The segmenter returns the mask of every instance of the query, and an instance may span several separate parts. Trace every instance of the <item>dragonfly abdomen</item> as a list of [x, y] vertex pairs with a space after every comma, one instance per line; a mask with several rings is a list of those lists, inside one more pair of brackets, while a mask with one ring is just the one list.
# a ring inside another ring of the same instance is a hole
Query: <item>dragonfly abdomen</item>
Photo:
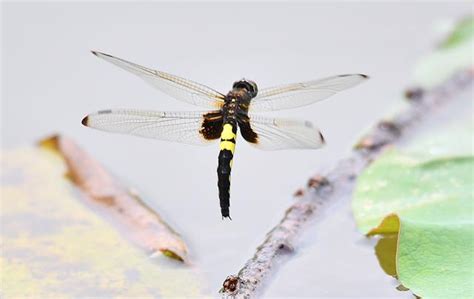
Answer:
[[230, 217], [229, 211], [230, 201], [230, 182], [231, 170], [235, 146], [237, 129], [237, 125], [234, 123], [225, 123], [221, 134], [220, 149], [217, 172], [218, 174], [218, 184], [220, 204], [222, 217]]

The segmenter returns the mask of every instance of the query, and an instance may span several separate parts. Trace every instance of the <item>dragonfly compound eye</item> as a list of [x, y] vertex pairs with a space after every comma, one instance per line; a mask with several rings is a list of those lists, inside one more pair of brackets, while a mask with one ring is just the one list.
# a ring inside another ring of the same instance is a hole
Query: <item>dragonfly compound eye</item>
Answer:
[[254, 82], [249, 80], [243, 79], [242, 79], [239, 81], [234, 82], [233, 87], [234, 89], [238, 89], [243, 88], [247, 90], [247, 91], [251, 93], [252, 97], [254, 97], [257, 95], [258, 91], [257, 84]]

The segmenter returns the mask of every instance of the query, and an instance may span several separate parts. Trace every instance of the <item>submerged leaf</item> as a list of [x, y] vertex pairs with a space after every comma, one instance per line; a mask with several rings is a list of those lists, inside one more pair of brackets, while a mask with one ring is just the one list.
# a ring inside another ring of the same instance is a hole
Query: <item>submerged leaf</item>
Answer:
[[21, 149], [2, 151], [1, 160], [1, 207], [0, 211], [1, 223], [0, 237], [1, 241], [0, 272], [1, 298], [75, 298], [96, 297], [106, 298], [171, 297], [179, 295], [185, 297], [201, 297], [203, 281], [195, 270], [183, 267], [176, 263], [168, 263], [163, 259], [151, 259], [139, 249], [122, 238], [121, 234], [99, 215], [91, 211], [90, 207], [79, 200], [80, 193], [63, 176], [66, 170], [63, 160], [57, 153], [36, 148]]

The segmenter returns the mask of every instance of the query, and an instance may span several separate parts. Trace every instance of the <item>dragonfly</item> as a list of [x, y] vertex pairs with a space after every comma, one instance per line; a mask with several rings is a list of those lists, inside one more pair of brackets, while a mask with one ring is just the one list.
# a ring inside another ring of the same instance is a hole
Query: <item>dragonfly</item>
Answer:
[[255, 81], [243, 79], [234, 82], [231, 89], [227, 94], [221, 93], [209, 87], [178, 76], [142, 66], [108, 54], [92, 51], [94, 55], [134, 74], [164, 93], [178, 100], [197, 106], [207, 108], [207, 111], [184, 111], [172, 112], [129, 109], [109, 109], [90, 114], [83, 118], [82, 125], [109, 132], [127, 134], [156, 139], [196, 145], [207, 145], [219, 140], [220, 144], [217, 172], [219, 200], [222, 219], [229, 218], [231, 173], [238, 129], [243, 139], [260, 150], [306, 149], [319, 149], [326, 143], [322, 134], [310, 121], [285, 118], [274, 118], [262, 116], [257, 113], [300, 107], [325, 99], [339, 92], [354, 86], [367, 79], [367, 74], [344, 74], [311, 81], [276, 86], [259, 90]]

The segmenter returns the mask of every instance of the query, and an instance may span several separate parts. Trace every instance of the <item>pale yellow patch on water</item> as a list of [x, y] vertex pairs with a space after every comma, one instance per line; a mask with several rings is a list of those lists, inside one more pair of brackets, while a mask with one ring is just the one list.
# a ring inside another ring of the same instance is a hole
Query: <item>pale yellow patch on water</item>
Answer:
[[61, 158], [50, 152], [34, 148], [28, 148], [12, 151], [3, 151], [1, 157], [2, 178], [0, 215], [2, 220], [2, 228], [0, 232], [2, 251], [0, 260], [2, 296], [6, 298], [31, 297], [40, 298], [62, 298], [99, 296], [104, 297], [202, 297], [203, 284], [196, 270], [161, 259], [150, 259], [148, 255], [130, 243], [113, 227], [96, 212], [87, 207], [79, 198], [80, 194], [64, 176], [66, 169]]

